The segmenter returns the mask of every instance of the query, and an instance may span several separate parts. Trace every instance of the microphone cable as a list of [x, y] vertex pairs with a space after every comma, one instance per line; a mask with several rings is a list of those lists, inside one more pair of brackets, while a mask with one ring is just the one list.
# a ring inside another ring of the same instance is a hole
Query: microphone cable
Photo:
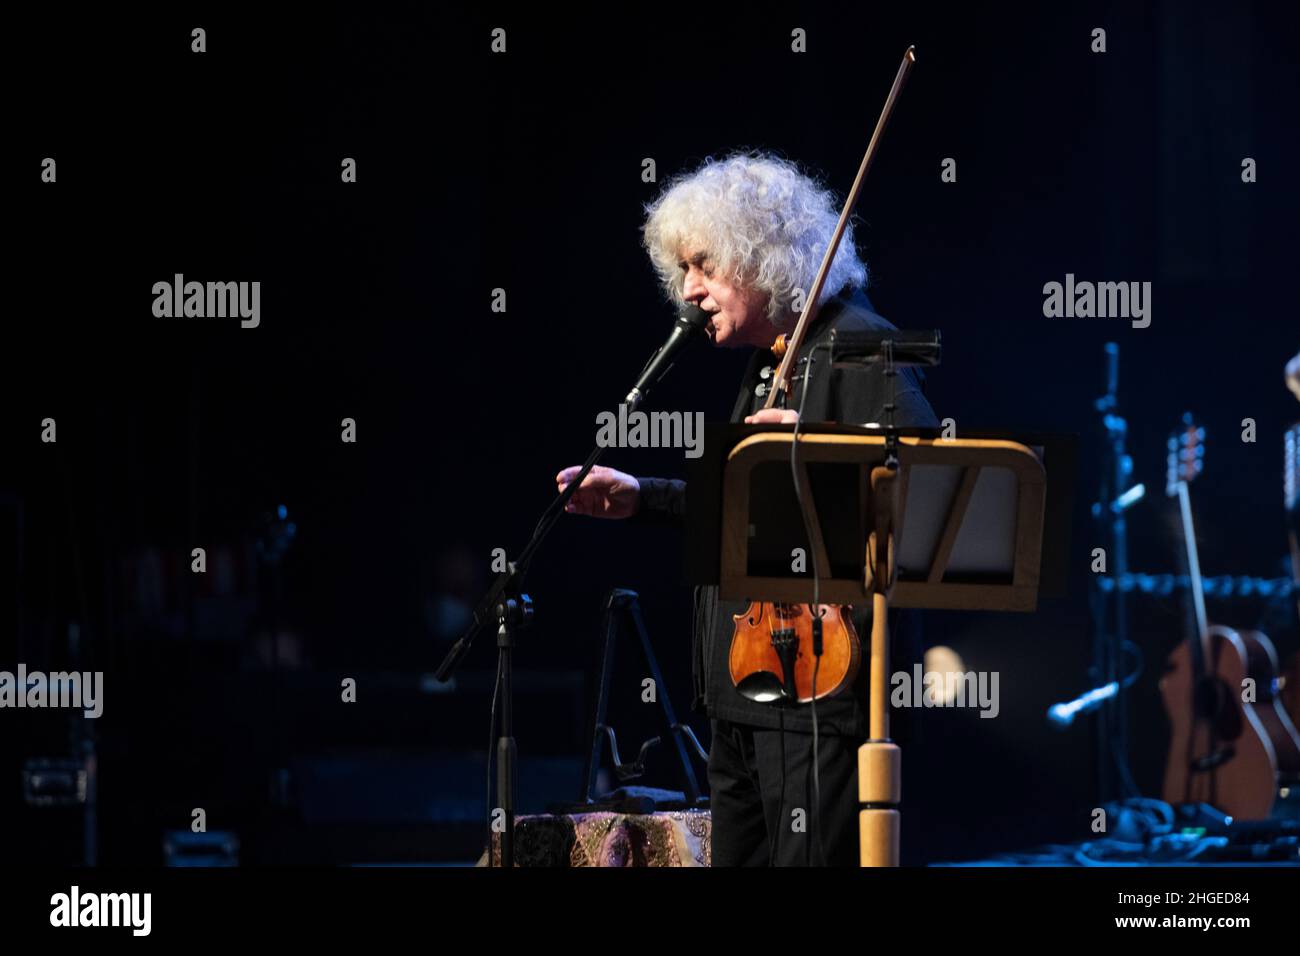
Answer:
[[814, 661], [811, 690], [811, 714], [813, 733], [812, 773], [813, 779], [813, 806], [810, 818], [821, 866], [826, 864], [821, 828], [821, 799], [819, 765], [819, 722], [817, 714], [817, 680], [822, 652], [822, 612], [820, 607], [819, 570], [818, 554], [813, 542], [797, 462], [799, 434], [813, 366], [814, 347], [806, 360], [799, 406], [799, 417], [795, 420], [791, 446], [791, 470], [796, 498], [804, 524], [809, 549], [812, 553], [813, 581], [812, 626]]

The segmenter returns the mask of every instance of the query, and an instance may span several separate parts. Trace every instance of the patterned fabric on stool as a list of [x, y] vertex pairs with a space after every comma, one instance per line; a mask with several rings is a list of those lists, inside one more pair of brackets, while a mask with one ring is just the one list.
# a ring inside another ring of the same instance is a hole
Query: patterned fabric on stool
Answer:
[[[690, 867], [711, 865], [710, 843], [711, 819], [707, 809], [663, 812], [645, 815], [601, 812], [563, 816], [521, 816], [516, 819], [515, 840], [516, 866], [585, 867]], [[492, 865], [500, 865], [500, 834], [494, 832], [492, 842]]]

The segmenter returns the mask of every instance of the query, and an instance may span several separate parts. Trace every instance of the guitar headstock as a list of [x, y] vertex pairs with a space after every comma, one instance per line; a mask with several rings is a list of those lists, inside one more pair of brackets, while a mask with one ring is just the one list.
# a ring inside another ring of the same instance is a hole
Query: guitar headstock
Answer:
[[1196, 424], [1190, 412], [1183, 414], [1181, 427], [1170, 436], [1167, 442], [1166, 494], [1170, 496], [1176, 495], [1180, 483], [1190, 483], [1201, 474], [1203, 467], [1205, 432], [1204, 427]]

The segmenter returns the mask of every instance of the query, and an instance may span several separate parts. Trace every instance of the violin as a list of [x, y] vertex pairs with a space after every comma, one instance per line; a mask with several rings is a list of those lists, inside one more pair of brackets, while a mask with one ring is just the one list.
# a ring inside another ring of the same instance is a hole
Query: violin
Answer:
[[[729, 669], [733, 684], [742, 696], [763, 703], [785, 700], [801, 703], [836, 695], [852, 684], [857, 674], [861, 656], [861, 645], [848, 607], [822, 604], [822, 652], [819, 667], [813, 651], [813, 613], [810, 605], [766, 602], [752, 602], [746, 611], [733, 617], [735, 627], [729, 654]], [[814, 696], [814, 672], [817, 676]]]
[[[733, 616], [734, 628], [729, 654], [729, 670], [733, 685], [741, 695], [758, 702], [808, 702], [837, 694], [854, 682], [861, 656], [861, 643], [852, 622], [850, 606], [818, 604], [816, 613], [811, 605], [752, 601], [745, 613]], [[908, 47], [799, 318], [791, 335], [778, 337], [771, 351], [781, 359], [763, 408], [773, 408], [788, 395], [799, 351], [817, 310], [822, 291], [879, 142], [915, 58], [914, 48]]]

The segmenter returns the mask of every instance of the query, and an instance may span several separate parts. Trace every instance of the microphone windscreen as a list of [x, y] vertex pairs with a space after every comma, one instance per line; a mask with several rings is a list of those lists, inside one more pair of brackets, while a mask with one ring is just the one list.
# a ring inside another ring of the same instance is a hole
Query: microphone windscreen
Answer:
[[697, 331], [702, 330], [709, 321], [710, 317], [710, 313], [693, 304], [688, 304], [679, 315], [679, 319], [683, 321], [689, 325], [693, 331]]

